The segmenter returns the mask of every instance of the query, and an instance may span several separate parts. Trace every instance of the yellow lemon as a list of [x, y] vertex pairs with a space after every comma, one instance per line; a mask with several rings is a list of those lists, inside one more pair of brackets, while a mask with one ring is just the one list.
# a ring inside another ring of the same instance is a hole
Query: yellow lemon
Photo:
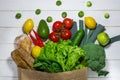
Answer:
[[90, 29], [95, 29], [96, 28], [96, 24], [97, 24], [95, 19], [94, 18], [89, 16], [90, 17], [85, 17], [84, 20], [86, 27]]
[[34, 46], [32, 49], [32, 55], [35, 59], [36, 58], [40, 55], [41, 49], [42, 48], [38, 46]]
[[27, 34], [29, 34], [33, 28], [34, 27], [34, 23], [32, 19], [27, 19], [24, 24], [23, 27], [23, 31]]

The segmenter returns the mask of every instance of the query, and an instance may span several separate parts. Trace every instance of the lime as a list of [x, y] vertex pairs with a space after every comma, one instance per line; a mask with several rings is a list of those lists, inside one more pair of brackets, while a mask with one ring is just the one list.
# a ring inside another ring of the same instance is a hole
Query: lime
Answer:
[[97, 37], [98, 42], [103, 46], [107, 45], [109, 43], [110, 39], [107, 33], [103, 32], [102, 32], [98, 34]]
[[86, 27], [90, 29], [95, 29], [96, 28], [96, 24], [97, 24], [94, 18], [89, 16], [90, 17], [85, 17], [84, 20]]
[[36, 58], [40, 55], [41, 49], [42, 48], [38, 46], [34, 46], [32, 49], [32, 55], [35, 59]]
[[26, 20], [23, 26], [23, 31], [27, 34], [29, 34], [33, 28], [34, 27], [34, 23], [32, 19], [27, 19], [29, 20]]

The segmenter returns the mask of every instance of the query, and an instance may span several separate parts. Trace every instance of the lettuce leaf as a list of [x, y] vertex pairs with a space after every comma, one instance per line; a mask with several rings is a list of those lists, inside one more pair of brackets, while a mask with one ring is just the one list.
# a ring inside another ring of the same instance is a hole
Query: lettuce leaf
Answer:
[[[34, 65], [35, 69], [43, 71], [52, 72], [58, 72], [69, 71], [82, 68], [85, 67], [84, 63], [83, 65], [82, 62], [83, 60], [84, 62], [85, 52], [85, 51], [79, 47], [77, 46], [73, 46], [69, 45], [71, 44], [71, 41], [69, 40], [59, 40], [61, 41], [57, 43], [51, 42], [53, 41], [48, 41], [42, 49], [39, 57], [35, 59]], [[82, 64], [82, 67], [80, 65]]]

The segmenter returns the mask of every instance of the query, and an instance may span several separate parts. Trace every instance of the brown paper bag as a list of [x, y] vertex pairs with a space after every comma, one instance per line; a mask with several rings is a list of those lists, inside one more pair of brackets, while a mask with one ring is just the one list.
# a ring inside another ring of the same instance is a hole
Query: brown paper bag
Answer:
[[18, 67], [18, 76], [19, 80], [87, 80], [87, 73], [88, 69], [86, 68], [78, 70], [76, 70], [65, 72], [54, 73], [50, 73], [38, 71], [25, 69]]

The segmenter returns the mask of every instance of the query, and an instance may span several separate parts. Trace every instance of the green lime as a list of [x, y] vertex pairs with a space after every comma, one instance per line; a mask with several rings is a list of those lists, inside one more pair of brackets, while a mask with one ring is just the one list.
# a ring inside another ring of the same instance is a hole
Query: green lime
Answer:
[[62, 18], [66, 18], [67, 16], [67, 12], [62, 12]]
[[22, 15], [20, 14], [22, 13], [17, 13], [15, 17], [16, 19], [20, 19]]
[[78, 15], [80, 18], [84, 16], [84, 12], [83, 11], [79, 11], [78, 14]]
[[59, 6], [63, 3], [59, 0], [57, 0], [56, 3], [57, 6]]
[[108, 19], [110, 17], [109, 13], [105, 13], [104, 16], [104, 18]]
[[40, 9], [36, 9], [35, 14], [39, 15], [41, 12], [41, 10]]
[[87, 7], [91, 7], [92, 6], [92, 2], [91, 1], [87, 1], [86, 5]]
[[97, 37], [98, 42], [103, 46], [105, 46], [109, 43], [110, 39], [108, 34], [106, 32], [102, 32], [98, 34]]
[[52, 22], [53, 20], [51, 16], [48, 16], [46, 20], [48, 21], [46, 22]]

